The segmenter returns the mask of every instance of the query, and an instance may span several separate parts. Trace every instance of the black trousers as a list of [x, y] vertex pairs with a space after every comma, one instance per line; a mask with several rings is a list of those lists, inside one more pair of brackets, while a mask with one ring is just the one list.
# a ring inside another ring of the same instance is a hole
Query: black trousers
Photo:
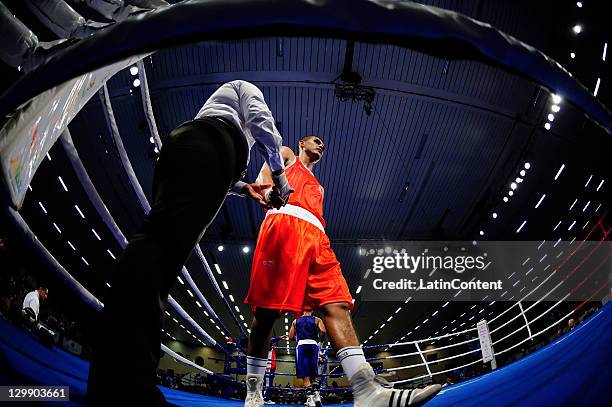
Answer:
[[164, 397], [156, 386], [156, 371], [160, 356], [162, 317], [170, 289], [183, 265], [208, 226], [216, 216], [224, 201], [229, 189], [242, 175], [246, 168], [248, 149], [245, 139], [235, 126], [219, 118], [204, 118], [185, 123], [173, 130], [163, 147], [155, 169], [153, 185], [154, 202], [140, 229], [131, 239], [116, 263], [111, 281], [111, 287], [105, 299], [105, 307], [100, 318], [98, 334], [94, 342], [93, 355], [89, 373], [87, 402], [92, 405], [108, 405], [109, 400], [132, 400], [140, 405], [165, 405]]

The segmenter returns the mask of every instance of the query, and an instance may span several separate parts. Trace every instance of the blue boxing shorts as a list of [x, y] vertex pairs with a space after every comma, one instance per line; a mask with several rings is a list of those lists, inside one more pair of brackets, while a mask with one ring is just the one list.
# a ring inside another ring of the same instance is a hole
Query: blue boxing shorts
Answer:
[[314, 378], [318, 377], [318, 360], [319, 346], [315, 344], [299, 344], [296, 348], [296, 374], [297, 378], [302, 378], [309, 377]]

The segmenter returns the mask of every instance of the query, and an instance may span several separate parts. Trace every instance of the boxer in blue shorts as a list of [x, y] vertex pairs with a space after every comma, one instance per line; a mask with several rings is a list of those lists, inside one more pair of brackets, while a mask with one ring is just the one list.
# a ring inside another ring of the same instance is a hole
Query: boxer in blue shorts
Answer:
[[319, 407], [322, 405], [318, 386], [316, 379], [318, 376], [319, 340], [326, 332], [325, 327], [321, 319], [312, 315], [312, 310], [305, 310], [300, 318], [294, 320], [289, 333], [289, 339], [294, 339], [297, 341], [296, 352], [296, 377], [303, 379], [303, 386], [306, 390], [306, 401], [305, 406], [310, 407]]

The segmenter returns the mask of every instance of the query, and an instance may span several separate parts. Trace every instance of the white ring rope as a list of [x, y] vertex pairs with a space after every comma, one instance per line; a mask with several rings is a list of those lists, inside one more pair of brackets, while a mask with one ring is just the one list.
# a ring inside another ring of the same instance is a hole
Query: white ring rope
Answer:
[[[477, 330], [477, 328], [469, 328], [471, 329], [466, 329], [466, 330], [439, 336], [418, 340], [406, 342], [401, 342], [387, 345], [391, 348], [392, 347], [393, 347], [419, 343], [438, 340], [443, 338], [460, 335], [466, 333]], [[385, 345], [380, 345], [383, 346]]]
[[[527, 339], [531, 339], [535, 336], [530, 332], [529, 325], [529, 321], [527, 320], [526, 313], [541, 302], [553, 292], [562, 284], [568, 280], [565, 279], [561, 281], [546, 294], [520, 314], [519, 314], [504, 324], [494, 330], [491, 331], [491, 335], [497, 331], [523, 315], [527, 324], [492, 343], [494, 345], [501, 342], [526, 328], [528, 329], [529, 335]], [[564, 298], [560, 300], [543, 313], [531, 321], [532, 324], [548, 313], [561, 302], [568, 298], [571, 293], [568, 293]], [[581, 266], [600, 245], [598, 245], [573, 269], [575, 270]], [[548, 277], [550, 277], [561, 267], [559, 267]], [[520, 300], [517, 304], [521, 304]], [[576, 252], [575, 250], [572, 255]]]
[[[437, 351], [465, 344], [476, 341], [479, 339], [477, 338], [474, 338], [458, 343], [448, 345], [441, 347], [423, 350], [422, 353], [425, 353]], [[418, 355], [420, 353], [418, 352], [413, 352], [411, 353], [395, 355], [394, 355], [386, 357], [386, 359], [400, 358], [405, 357]], [[473, 329], [471, 330], [475, 330], [477, 329]]]
[[141, 97], [143, 105], [143, 108], [148, 125], [150, 131], [156, 146], [160, 151], [162, 147], [162, 142], [159, 135], [151, 102], [145, 66], [143, 62], [144, 58], [137, 62], [138, 72], [138, 76], [140, 81]]
[[168, 296], [168, 301], [171, 306], [188, 322], [203, 336], [207, 339], [206, 340], [214, 346], [219, 346], [217, 342], [202, 328], [198, 325], [196, 321], [177, 303], [171, 295]]
[[[430, 365], [462, 357], [480, 351], [480, 348], [479, 348], [463, 353], [445, 358], [433, 361], [427, 362], [427, 365]], [[392, 368], [384, 369], [387, 371], [398, 371], [420, 366], [426, 366], [425, 362], [420, 364], [411, 365], [407, 366], [403, 366]]]
[[[564, 263], [558, 267], [545, 279], [540, 283], [520, 300], [520, 302], [524, 301], [526, 298], [532, 294], [537, 290], [557, 272]], [[487, 322], [490, 324], [492, 323], [515, 307], [518, 306], [518, 302], [513, 305], [489, 321]], [[566, 257], [568, 260], [579, 250], [583, 243], [580, 244], [573, 252]], [[490, 332], [492, 334], [495, 330]], [[551, 293], [549, 292], [547, 295]]]
[[[568, 298], [570, 294], [568, 293], [565, 297], [560, 300], [550, 307], [546, 311], [535, 318], [530, 322], [533, 323], [547, 314], [554, 308], [558, 305], [563, 301]], [[525, 328], [525, 326], [524, 326], [518, 330], [515, 331], [510, 334], [505, 336], [505, 337], [493, 342], [493, 346], [494, 345], [500, 342], [510, 336], [514, 334], [518, 331]], [[533, 335], [530, 337], [532, 338], [535, 336]], [[526, 339], [530, 339], [529, 337]]]
[[[532, 337], [536, 337], [543, 333], [544, 332], [555, 326], [568, 317], [574, 313], [574, 309], [553, 324], [542, 330], [533, 335]], [[529, 340], [530, 340], [530, 338], [526, 338], [520, 342], [502, 351], [494, 353], [497, 355], [495, 356], [500, 355], [513, 349]]]

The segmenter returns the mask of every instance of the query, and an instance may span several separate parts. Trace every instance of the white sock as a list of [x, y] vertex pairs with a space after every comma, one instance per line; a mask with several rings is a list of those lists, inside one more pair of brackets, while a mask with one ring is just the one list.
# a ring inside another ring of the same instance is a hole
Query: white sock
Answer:
[[263, 359], [249, 356], [247, 356], [247, 375], [258, 375], [263, 377], [265, 374], [267, 363], [267, 359]]
[[349, 381], [355, 373], [362, 367], [362, 365], [367, 363], [364, 354], [363, 349], [359, 346], [349, 346], [351, 347], [346, 347], [339, 350], [336, 355], [338, 360], [341, 364], [344, 371]]

